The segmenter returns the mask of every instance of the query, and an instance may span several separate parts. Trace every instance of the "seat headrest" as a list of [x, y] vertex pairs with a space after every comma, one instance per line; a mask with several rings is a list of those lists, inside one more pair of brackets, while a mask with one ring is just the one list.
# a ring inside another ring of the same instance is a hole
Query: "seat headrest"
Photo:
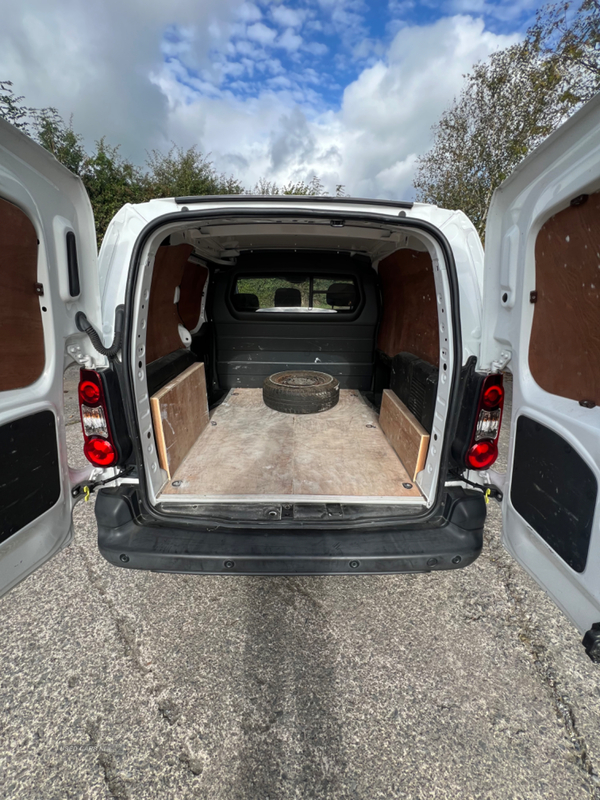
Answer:
[[234, 308], [239, 311], [253, 311], [259, 308], [259, 300], [257, 295], [250, 293], [239, 293], [233, 295], [233, 300], [232, 300]]
[[279, 288], [275, 291], [274, 300], [274, 307], [301, 307], [301, 292], [299, 289], [291, 288]]
[[332, 283], [326, 293], [326, 300], [327, 304], [332, 306], [351, 307], [355, 306], [356, 302], [356, 290], [353, 284], [345, 283]]

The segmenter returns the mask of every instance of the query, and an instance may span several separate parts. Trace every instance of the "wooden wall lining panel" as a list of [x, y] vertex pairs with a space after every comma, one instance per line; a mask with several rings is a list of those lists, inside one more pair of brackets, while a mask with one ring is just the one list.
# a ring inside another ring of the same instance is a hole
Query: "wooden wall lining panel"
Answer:
[[403, 463], [414, 482], [418, 473], [424, 469], [430, 438], [428, 433], [406, 406], [396, 395], [392, 390], [384, 389], [380, 414], [380, 424], [388, 440]]
[[379, 263], [378, 271], [382, 282], [383, 310], [377, 345], [379, 350], [392, 357], [400, 352], [409, 352], [435, 366], [439, 366], [439, 338], [435, 283], [431, 258], [428, 252], [423, 252], [410, 249], [400, 249]]
[[179, 315], [184, 326], [191, 332], [198, 325], [201, 309], [203, 293], [206, 282], [208, 278], [208, 268], [196, 263], [188, 261], [185, 266], [180, 286], [181, 286], [180, 300], [178, 306]]
[[537, 293], [529, 349], [529, 364], [533, 378], [543, 389], [553, 394], [579, 401], [584, 400], [600, 405], [600, 245], [600, 193], [595, 193], [582, 205], [568, 207], [551, 217], [539, 231], [535, 246], [536, 289]]
[[150, 292], [148, 312], [146, 347], [146, 363], [150, 363], [163, 356], [173, 352], [183, 347], [178, 330], [180, 322], [177, 306], [174, 301], [176, 287], [180, 286], [187, 261], [193, 249], [191, 245], [182, 244], [174, 246], [160, 246], [156, 254]]
[[7, 391], [28, 386], [40, 377], [45, 365], [45, 352], [42, 315], [39, 297], [36, 291], [38, 260], [37, 234], [31, 221], [23, 211], [8, 201], [0, 199], [0, 341], [2, 345], [0, 353], [0, 391]]
[[209, 418], [204, 365], [200, 363], [191, 366], [180, 375], [157, 392], [150, 400], [160, 466], [167, 471], [169, 478], [173, 475], [208, 424]]

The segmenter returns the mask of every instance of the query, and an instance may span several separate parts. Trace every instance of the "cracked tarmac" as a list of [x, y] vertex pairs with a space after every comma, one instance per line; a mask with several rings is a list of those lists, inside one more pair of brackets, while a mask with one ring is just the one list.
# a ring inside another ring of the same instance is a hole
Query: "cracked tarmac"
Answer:
[[[172, 576], [116, 569], [97, 554], [92, 502], [76, 506], [74, 543], [0, 601], [0, 798], [29, 800], [179, 798], [222, 800], [374, 800], [378, 798], [600, 799], [600, 671], [586, 657], [577, 632], [500, 545], [500, 511], [491, 502], [482, 556], [467, 569], [426, 575], [295, 578]], [[74, 458], [81, 450], [78, 425], [66, 427]]]

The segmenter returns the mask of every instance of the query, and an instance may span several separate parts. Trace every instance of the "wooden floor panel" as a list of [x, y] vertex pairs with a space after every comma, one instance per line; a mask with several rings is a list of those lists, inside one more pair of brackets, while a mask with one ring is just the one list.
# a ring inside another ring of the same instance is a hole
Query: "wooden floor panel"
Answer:
[[[277, 495], [340, 497], [422, 497], [380, 428], [377, 415], [354, 390], [341, 390], [339, 404], [329, 411], [308, 415], [289, 415], [272, 410], [263, 404], [261, 389], [235, 389], [212, 414], [211, 422], [198, 439], [164, 491], [168, 495], [222, 496]], [[403, 483], [411, 483], [411, 489], [404, 488]], [[175, 488], [171, 482], [181, 482]]]

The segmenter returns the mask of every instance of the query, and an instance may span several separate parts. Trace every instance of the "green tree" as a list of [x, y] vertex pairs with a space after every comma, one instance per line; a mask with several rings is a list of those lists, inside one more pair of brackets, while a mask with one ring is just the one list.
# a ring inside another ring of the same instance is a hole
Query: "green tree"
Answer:
[[73, 130], [72, 117], [67, 125], [55, 109], [50, 108], [39, 111], [32, 110], [33, 127], [37, 141], [48, 150], [65, 166], [76, 174], [80, 174], [87, 157], [83, 144], [83, 137]]
[[279, 195], [282, 193], [278, 185], [274, 181], [270, 181], [262, 176], [252, 189], [251, 194], [264, 196]]
[[308, 183], [304, 181], [299, 181], [295, 182], [291, 181], [282, 187], [281, 194], [286, 195], [320, 196], [324, 196], [327, 194], [321, 181], [315, 174]]
[[559, 15], [557, 6], [549, 6], [539, 12], [536, 22], [523, 42], [493, 54], [487, 61], [477, 64], [466, 78], [462, 92], [433, 128], [434, 140], [432, 148], [419, 158], [414, 182], [417, 200], [463, 211], [471, 218], [483, 239], [489, 204], [495, 188], [510, 174], [520, 161], [599, 88], [597, 67], [600, 63], [600, 52], [596, 48], [593, 31], [597, 34], [598, 4], [590, 1], [583, 4], [564, 28], [558, 26], [558, 19], [566, 20], [569, 3], [561, 6], [563, 17]]
[[79, 173], [89, 196], [94, 213], [98, 242], [100, 244], [109, 223], [118, 210], [127, 203], [141, 203], [151, 198], [151, 189], [147, 178], [143, 172], [131, 162], [120, 155], [119, 148], [107, 145], [104, 138], [96, 142], [94, 153], [86, 156]]
[[[312, 196], [328, 196], [323, 184], [317, 176], [313, 176], [309, 182], [301, 181], [290, 181], [280, 188], [276, 183], [265, 178], [260, 178], [253, 188], [252, 193], [258, 195], [289, 195]], [[347, 196], [344, 185], [342, 184], [336, 184], [336, 196]]]
[[11, 81], [0, 81], [0, 118], [6, 119], [17, 128], [27, 133], [31, 132], [29, 124], [32, 110], [23, 104], [24, 96], [15, 96]]
[[555, 61], [559, 64], [564, 76], [564, 89], [572, 94], [575, 103], [584, 103], [600, 90], [600, 2], [596, 0], [584, 0], [578, 8], [574, 10], [572, 1], [547, 5], [538, 12], [535, 23], [528, 31], [527, 39], [537, 49], [541, 56]]
[[243, 187], [237, 179], [218, 173], [214, 167], [213, 163], [194, 146], [187, 150], [173, 145], [167, 154], [154, 150], [150, 152], [147, 162], [148, 170], [147, 178], [153, 197], [166, 197], [232, 194], [239, 194], [243, 192]]

